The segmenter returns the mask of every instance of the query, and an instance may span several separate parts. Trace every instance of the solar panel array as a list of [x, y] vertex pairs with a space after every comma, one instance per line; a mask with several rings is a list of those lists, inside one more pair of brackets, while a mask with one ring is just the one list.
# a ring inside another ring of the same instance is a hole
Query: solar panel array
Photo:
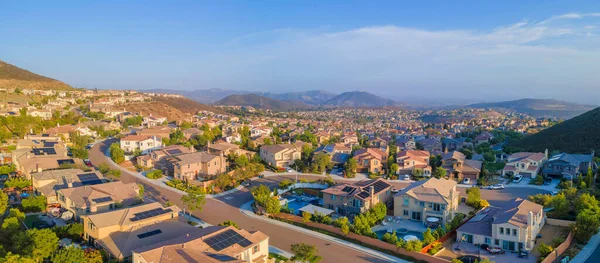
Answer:
[[229, 229], [221, 233], [206, 239], [205, 238], [205, 243], [215, 250], [220, 251], [233, 245], [237, 244], [243, 247], [247, 247], [253, 244], [251, 242], [233, 230]]
[[354, 189], [355, 188], [347, 186], [343, 188], [342, 191], [347, 193], [351, 193]]
[[388, 184], [382, 181], [377, 181], [373, 184], [374, 188], [374, 192], [377, 193], [390, 186]]
[[101, 197], [103, 198], [99, 198], [93, 199], [91, 200], [97, 203], [102, 203], [112, 201], [114, 200], [110, 197]]
[[85, 173], [83, 174], [78, 174], [77, 176], [83, 185], [88, 185], [99, 184], [103, 182], [101, 181], [95, 173]]
[[238, 260], [238, 259], [228, 255], [223, 254], [219, 254], [207, 253], [207, 255], [220, 261], [221, 262], [235, 261]]
[[366, 198], [369, 197], [369, 192], [365, 191], [362, 192], [357, 195], [357, 196], [362, 198]]
[[129, 220], [133, 222], [161, 215], [172, 212], [172, 209], [167, 209], [157, 208], [155, 209], [139, 213], [134, 214], [134, 217]]
[[65, 164], [75, 164], [74, 160], [70, 159], [60, 159], [62, 160], [57, 160], [57, 162], [59, 166]]
[[49, 142], [43, 141], [43, 147], [53, 147], [58, 143], [56, 142]]
[[54, 148], [34, 148], [33, 150], [32, 148], [32, 153], [35, 155], [56, 155], [56, 152]]
[[168, 153], [171, 155], [180, 154], [183, 152], [179, 149], [170, 149], [172, 150], [167, 150], [167, 154]]
[[152, 236], [162, 233], [163, 232], [159, 229], [151, 231], [138, 235], [137, 234], [138, 238], [140, 238], [141, 239]]

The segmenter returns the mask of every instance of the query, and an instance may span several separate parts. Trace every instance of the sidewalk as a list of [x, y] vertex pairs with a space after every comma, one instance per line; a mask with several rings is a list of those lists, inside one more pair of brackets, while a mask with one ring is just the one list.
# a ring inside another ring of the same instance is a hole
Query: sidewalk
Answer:
[[240, 206], [240, 212], [244, 215], [276, 225], [283, 227], [309, 235], [314, 237], [332, 242], [366, 254], [375, 257], [392, 262], [406, 263], [410, 262], [381, 252], [372, 249], [357, 245], [353, 243], [310, 230], [265, 217], [257, 215], [252, 211], [251, 204], [255, 201], [250, 201]]

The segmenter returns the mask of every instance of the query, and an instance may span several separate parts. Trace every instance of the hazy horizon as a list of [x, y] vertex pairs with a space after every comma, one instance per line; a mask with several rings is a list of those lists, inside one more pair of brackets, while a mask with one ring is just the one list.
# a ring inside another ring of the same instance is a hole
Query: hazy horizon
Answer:
[[600, 5], [595, 1], [539, 3], [523, 3], [519, 1], [487, 2], [469, 1], [459, 4], [440, 1], [435, 4], [380, 2], [376, 6], [363, 2], [278, 2], [244, 3], [224, 1], [214, 2], [187, 1], [171, 3], [157, 1], [121, 2], [41, 2], [37, 3], [6, 2], [0, 13], [5, 27], [1, 27], [0, 59], [33, 72], [60, 80], [77, 87], [109, 89], [168, 89], [189, 90], [219, 88], [223, 89], [278, 93], [313, 90], [325, 90], [334, 93], [361, 90], [399, 101], [472, 103], [501, 101], [525, 98], [550, 98], [591, 105], [600, 105], [600, 74], [596, 73], [600, 59]]

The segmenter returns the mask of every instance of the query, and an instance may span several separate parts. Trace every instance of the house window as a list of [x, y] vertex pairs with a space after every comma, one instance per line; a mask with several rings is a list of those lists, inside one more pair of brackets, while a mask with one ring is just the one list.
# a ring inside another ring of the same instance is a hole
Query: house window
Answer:
[[433, 211], [439, 211], [437, 212], [441, 211], [441, 205], [439, 204], [433, 204], [433, 208], [432, 206]]
[[335, 200], [336, 198], [336, 196], [335, 195], [331, 195], [331, 200]]
[[409, 215], [409, 211], [407, 210], [403, 210], [403, 214], [404, 216], [408, 216]]
[[512, 234], [513, 236], [517, 236], [517, 230], [516, 229], [512, 229]]
[[500, 234], [504, 234], [504, 229], [505, 228], [501, 227], [498, 229], [500, 230]]
[[494, 245], [499, 246], [500, 243], [498, 239], [495, 239], [494, 241]]
[[420, 207], [425, 207], [425, 202], [421, 202], [419, 203]]
[[487, 237], [486, 236], [484, 240], [485, 244], [491, 245], [491, 238]]
[[409, 199], [408, 198], [404, 198], [404, 206], [408, 206], [409, 204]]
[[441, 207], [441, 211], [445, 211], [446, 209], [446, 205], [442, 204]]
[[419, 201], [415, 199], [414, 202], [415, 205], [418, 205], [419, 203]]
[[253, 254], [257, 253], [258, 251], [259, 253], [259, 245], [257, 245], [253, 247]]

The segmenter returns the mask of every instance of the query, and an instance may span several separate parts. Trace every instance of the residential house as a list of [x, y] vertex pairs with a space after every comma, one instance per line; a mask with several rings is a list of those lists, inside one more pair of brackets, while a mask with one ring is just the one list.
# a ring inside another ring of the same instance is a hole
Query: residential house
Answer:
[[525, 177], [534, 178], [538, 175], [543, 163], [544, 163], [547, 158], [547, 150], [546, 153], [522, 152], [515, 153], [509, 156], [508, 156], [506, 164], [502, 171], [502, 175], [506, 176], [511, 175], [515, 175], [519, 174]]
[[72, 212], [77, 219], [82, 215], [86, 215], [105, 212], [111, 210], [121, 207], [128, 207], [142, 202], [139, 195], [140, 187], [135, 183], [124, 183], [121, 181], [116, 181], [100, 184], [86, 185], [75, 187], [63, 188], [56, 190], [57, 196], [57, 200], [61, 207]]
[[204, 131], [197, 128], [189, 128], [182, 131], [185, 138], [188, 140], [196, 136], [203, 135], [204, 133]]
[[[166, 240], [144, 247], [133, 250], [132, 262], [141, 263], [161, 263], [180, 262], [184, 263], [201, 262], [258, 263], [275, 263], [274, 259], [269, 259], [269, 237], [259, 231], [251, 231], [241, 230], [231, 226], [210, 226], [188, 233], [183, 233], [178, 237]], [[229, 242], [222, 242], [226, 240]]]
[[93, 185], [105, 183], [106, 181], [101, 173], [97, 171], [86, 172], [80, 169], [61, 169], [59, 170], [52, 170], [41, 172], [31, 174], [32, 185], [36, 194], [40, 194], [46, 196], [48, 204], [58, 204], [57, 193], [58, 190], [76, 187]]
[[239, 145], [229, 143], [225, 142], [221, 142], [219, 143], [209, 144], [207, 147], [208, 152], [211, 154], [219, 155], [223, 156], [227, 156], [231, 154], [239, 155], [242, 154], [243, 149], [240, 149]]
[[168, 162], [172, 163], [173, 168], [173, 177], [177, 179], [186, 181], [201, 180], [209, 178], [213, 178], [220, 174], [225, 173], [227, 168], [227, 164], [226, 157], [219, 155], [214, 155], [207, 152], [196, 152], [192, 153], [176, 155], [169, 158]]
[[377, 148], [366, 148], [355, 151], [353, 158], [357, 161], [357, 172], [380, 174], [384, 172], [383, 168], [387, 161], [387, 153], [382, 151]]
[[253, 137], [270, 136], [273, 130], [273, 128], [266, 126], [257, 126], [250, 129], [250, 136]]
[[474, 140], [474, 142], [478, 145], [484, 143], [489, 143], [494, 137], [491, 133], [487, 132], [482, 132], [482, 133], [476, 136]]
[[333, 144], [325, 145], [321, 146], [314, 151], [315, 154], [320, 153], [324, 153], [330, 155], [331, 159], [331, 160], [334, 164], [335, 165], [340, 166], [346, 163], [346, 162], [351, 156], [352, 149], [340, 143], [336, 143], [338, 144]]
[[169, 157], [181, 154], [191, 153], [194, 152], [193, 148], [188, 148], [181, 145], [170, 145], [156, 150], [153, 151], [153, 152], [143, 155], [137, 157], [137, 162], [140, 166], [148, 168], [154, 168], [163, 171], [164, 174], [173, 174], [173, 167], [165, 160]]
[[545, 223], [546, 219], [542, 206], [527, 200], [517, 198], [510, 201], [506, 204], [498, 207], [493, 206], [487, 207], [478, 213], [468, 221], [457, 229], [457, 241], [460, 242], [474, 244], [486, 244], [492, 247], [498, 247], [510, 251], [532, 251], [535, 245], [537, 237]]
[[139, 150], [142, 154], [146, 154], [153, 151], [153, 150], [160, 149], [163, 145], [161, 137], [153, 135], [128, 135], [120, 139], [120, 147], [127, 153], [132, 153]]
[[339, 184], [321, 191], [323, 195], [323, 207], [336, 211], [336, 213], [344, 216], [360, 214], [366, 212], [375, 205], [379, 203], [383, 203], [387, 206], [391, 206], [393, 201], [391, 191], [392, 185], [380, 178], [379, 179], [365, 180], [352, 183]]
[[447, 153], [442, 156], [442, 168], [446, 169], [448, 177], [452, 179], [461, 180], [465, 178], [469, 178], [471, 180], [477, 180], [481, 171], [482, 165], [481, 161], [472, 160], [468, 160], [463, 153], [457, 151], [453, 151]]
[[593, 160], [595, 152], [592, 150], [591, 154], [573, 154], [561, 153], [550, 157], [547, 161], [543, 166], [542, 173], [547, 176], [558, 176], [569, 179], [571, 178], [575, 178], [580, 175], [587, 174], [588, 169], [590, 168], [594, 171], [598, 168], [596, 163]]
[[30, 116], [35, 117], [39, 117], [43, 119], [44, 120], [50, 120], [52, 117], [52, 111], [47, 109], [34, 109], [36, 110], [27, 111], [27, 115]]
[[456, 188], [457, 184], [454, 180], [431, 178], [427, 180], [417, 181], [398, 192], [394, 197], [394, 215], [410, 220], [428, 223], [427, 219], [432, 217], [439, 219], [436, 222], [444, 225], [452, 219], [457, 211], [459, 203], [459, 193]]
[[[11, 157], [18, 171], [20, 171], [25, 175], [27, 179], [31, 179], [31, 174], [34, 173], [80, 165], [83, 166], [83, 163], [81, 159], [68, 157], [66, 149], [61, 146], [62, 144], [53, 143], [51, 147], [24, 148], [12, 151], [11, 153]], [[47, 142], [43, 144], [49, 143]]]
[[433, 138], [428, 138], [418, 141], [418, 143], [422, 146], [423, 150], [427, 151], [435, 155], [442, 153], [442, 143], [440, 140]]
[[412, 150], [416, 149], [416, 145], [415, 141], [411, 138], [403, 137], [398, 137], [396, 140], [396, 144], [399, 150]]
[[422, 150], [403, 150], [405, 151], [398, 152], [396, 158], [396, 162], [398, 165], [398, 169], [395, 174], [414, 174], [415, 169], [421, 169], [423, 172], [423, 176], [430, 177], [432, 172], [432, 168], [429, 164], [429, 160], [430, 156], [429, 152]]
[[155, 136], [162, 138], [169, 138], [170, 134], [174, 129], [168, 126], [155, 126], [153, 127], [136, 130], [135, 131], [136, 135]]
[[443, 145], [443, 150], [446, 151], [457, 151], [463, 148], [464, 144], [464, 140], [460, 139], [445, 138], [441, 140]]
[[167, 118], [165, 117], [159, 116], [155, 116], [149, 115], [151, 116], [143, 117], [143, 125], [147, 127], [153, 127], [163, 125], [166, 121], [167, 123]]
[[263, 161], [272, 166], [279, 167], [288, 167], [293, 165], [294, 161], [301, 158], [301, 147], [299, 148], [294, 144], [278, 144], [274, 145], [261, 146], [260, 150], [260, 157]]
[[387, 153], [389, 150], [388, 142], [385, 140], [381, 138], [374, 138], [374, 139], [369, 141], [369, 144], [371, 148], [377, 148], [381, 150], [382, 151]]
[[177, 206], [163, 207], [159, 202], [154, 202], [106, 212], [81, 216], [84, 228], [84, 239], [90, 244], [96, 247], [100, 247], [105, 250], [114, 258], [127, 262], [131, 259], [132, 251], [139, 248], [150, 246], [169, 239], [183, 236], [199, 229], [186, 223], [184, 217], [179, 217], [180, 210]]

